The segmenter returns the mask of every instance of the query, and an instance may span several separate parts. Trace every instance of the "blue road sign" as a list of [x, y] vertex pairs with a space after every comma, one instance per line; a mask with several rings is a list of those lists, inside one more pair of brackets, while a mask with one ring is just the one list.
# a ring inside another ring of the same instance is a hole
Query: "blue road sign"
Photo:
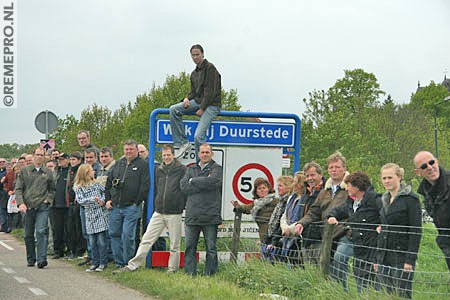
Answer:
[[[293, 147], [295, 138], [295, 124], [283, 123], [253, 122], [239, 122], [213, 121], [207, 132], [207, 142], [211, 144], [230, 145], [255, 146], [270, 146]], [[156, 143], [172, 143], [172, 138], [170, 124], [170, 120], [160, 119], [156, 121]], [[197, 127], [198, 121], [184, 120], [186, 136], [190, 142], [194, 142], [194, 134]]]

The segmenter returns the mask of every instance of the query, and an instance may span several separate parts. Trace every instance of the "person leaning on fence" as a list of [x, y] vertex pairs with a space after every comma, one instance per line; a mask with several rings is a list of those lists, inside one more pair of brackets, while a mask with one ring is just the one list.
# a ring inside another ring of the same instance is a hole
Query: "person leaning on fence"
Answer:
[[[340, 220], [348, 219], [347, 234], [349, 241], [349, 246], [352, 245], [354, 257], [353, 264], [353, 271], [356, 278], [357, 288], [358, 292], [362, 292], [363, 288], [367, 287], [368, 282], [372, 267], [375, 260], [377, 241], [377, 235], [376, 228], [380, 222], [380, 214], [381, 204], [380, 195], [374, 192], [371, 186], [370, 178], [363, 172], [359, 171], [353, 173], [346, 177], [344, 181], [347, 185], [348, 197], [346, 203], [331, 210], [328, 214], [328, 223], [337, 225]], [[347, 288], [347, 277], [348, 265], [341, 265], [341, 261], [345, 260], [345, 251], [341, 251], [341, 247], [346, 246], [339, 244], [335, 254], [331, 273], [334, 278], [342, 282], [344, 288]]]
[[251, 214], [258, 226], [259, 232], [260, 243], [264, 244], [264, 239], [266, 232], [267, 234], [269, 220], [275, 207], [278, 202], [278, 198], [275, 197], [275, 192], [272, 186], [268, 180], [264, 178], [259, 177], [254, 180], [252, 193], [254, 201], [248, 204], [239, 204], [237, 200], [231, 201], [235, 211], [239, 211], [246, 214]]
[[282, 238], [282, 233], [280, 223], [281, 218], [285, 211], [286, 207], [287, 201], [292, 191], [292, 186], [293, 178], [290, 176], [279, 176], [277, 179], [277, 189], [279, 200], [273, 211], [269, 221], [268, 228], [267, 232], [264, 238], [264, 244], [262, 248], [263, 255], [273, 262], [274, 260], [285, 261], [287, 260], [282, 256], [281, 252], [283, 243]]
[[295, 173], [292, 185], [293, 193], [290, 195], [286, 205], [285, 211], [280, 220], [280, 225], [283, 237], [282, 240], [282, 256], [286, 257], [289, 265], [295, 265], [304, 264], [300, 254], [301, 246], [300, 238], [290, 233], [289, 225], [293, 224], [300, 219], [299, 215], [304, 208], [300, 205], [302, 196], [303, 196], [306, 190], [306, 177], [303, 171]]
[[[289, 229], [289, 235], [295, 235], [295, 229], [296, 223], [308, 213], [309, 209], [315, 201], [318, 195], [325, 185], [325, 180], [322, 174], [322, 167], [318, 164], [314, 162], [305, 163], [303, 170], [306, 178], [306, 189], [301, 198], [298, 204], [299, 208], [296, 216], [295, 217], [295, 222], [291, 223], [285, 231], [285, 235], [287, 235]], [[308, 263], [317, 265], [319, 263], [319, 259], [322, 235], [321, 234], [321, 225], [311, 223], [305, 227], [302, 233], [302, 248], [301, 250], [304, 261]]]
[[[346, 189], [346, 185], [344, 181], [345, 177], [349, 174], [346, 170], [346, 159], [339, 151], [327, 157], [328, 167], [328, 172], [330, 176], [325, 185], [325, 188], [319, 193], [315, 202], [311, 206], [306, 215], [295, 224], [295, 231], [298, 235], [302, 234], [304, 227], [315, 222], [321, 222], [324, 224], [327, 220], [328, 213], [334, 208], [344, 204], [348, 197], [348, 193]], [[348, 240], [344, 227], [340, 224], [334, 229], [333, 236], [333, 250], [339, 243], [346, 245]], [[341, 247], [345, 258], [342, 262], [343, 265], [347, 265], [351, 255], [349, 247]]]
[[196, 66], [195, 70], [191, 74], [190, 80], [191, 86], [190, 93], [181, 102], [170, 107], [170, 119], [171, 129], [174, 145], [176, 149], [175, 155], [178, 159], [187, 151], [192, 148], [186, 136], [182, 118], [183, 114], [194, 112], [200, 117], [196, 130], [194, 134], [195, 150], [197, 155], [200, 145], [206, 142], [206, 133], [213, 119], [219, 114], [221, 106], [221, 76], [214, 65], [204, 58], [204, 51], [201, 45], [196, 44], [190, 48], [190, 52], [192, 59]]
[[438, 230], [439, 235], [435, 238], [437, 244], [444, 254], [446, 263], [450, 272], [450, 171], [445, 169], [439, 165], [439, 161], [430, 152], [422, 151], [417, 153], [414, 159], [415, 169], [415, 173], [423, 179], [418, 188], [418, 193], [424, 196], [424, 203], [426, 211], [433, 219], [433, 221]]
[[389, 293], [398, 293], [400, 297], [408, 298], [412, 298], [412, 283], [414, 272], [414, 268], [420, 243], [422, 230], [421, 208], [418, 195], [413, 192], [411, 186], [403, 183], [404, 170], [397, 165], [392, 163], [388, 163], [381, 168], [382, 183], [386, 191], [382, 196], [382, 208], [380, 212], [381, 226], [377, 246], [376, 264], [374, 266], [375, 271], [377, 271], [381, 287], [386, 289]]

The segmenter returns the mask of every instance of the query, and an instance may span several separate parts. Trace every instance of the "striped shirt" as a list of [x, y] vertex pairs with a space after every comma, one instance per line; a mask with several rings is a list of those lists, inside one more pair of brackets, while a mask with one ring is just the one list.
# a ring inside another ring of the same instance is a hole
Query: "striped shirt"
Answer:
[[89, 186], [74, 186], [75, 195], [76, 201], [85, 208], [86, 226], [86, 230], [87, 234], [92, 234], [102, 232], [109, 229], [109, 221], [108, 214], [104, 205], [100, 206], [98, 202], [94, 199], [97, 197], [104, 202], [105, 200], [105, 188], [99, 183], [96, 182]]

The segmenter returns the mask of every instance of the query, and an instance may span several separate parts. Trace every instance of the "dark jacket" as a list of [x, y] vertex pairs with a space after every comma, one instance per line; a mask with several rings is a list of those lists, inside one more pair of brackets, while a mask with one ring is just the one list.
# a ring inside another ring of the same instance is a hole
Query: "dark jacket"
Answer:
[[349, 224], [347, 228], [350, 237], [354, 244], [354, 251], [355, 257], [373, 262], [375, 261], [375, 249], [377, 245], [377, 239], [378, 235], [375, 228], [380, 224], [381, 195], [378, 194], [372, 191], [366, 191], [361, 202], [359, 207], [354, 211], [353, 207], [354, 203], [354, 199], [347, 198], [346, 203], [333, 209], [328, 213], [328, 217], [335, 217], [338, 221], [348, 219]]
[[[3, 183], [0, 181], [0, 204], [0, 208], [6, 209], [7, 208], [7, 204], [9, 197], [7, 197], [7, 193], [4, 189]], [[3, 178], [4, 177], [6, 177], [6, 168], [2, 169], [0, 169], [0, 180]]]
[[67, 182], [69, 170], [69, 166], [64, 168], [58, 166], [56, 170], [55, 189], [55, 201], [53, 206], [59, 208], [61, 208], [68, 207], [68, 203], [66, 202], [67, 198], [66, 191], [67, 193]]
[[428, 213], [433, 219], [433, 221], [437, 228], [450, 228], [450, 171], [447, 171], [440, 167], [439, 169], [440, 173], [440, 176], [435, 185], [431, 185], [427, 180], [423, 179], [418, 189], [418, 193], [422, 194], [424, 197], [424, 202], [425, 208]]
[[186, 172], [181, 181], [181, 189], [187, 196], [185, 216], [185, 221], [186, 225], [217, 225], [222, 223], [221, 213], [222, 201], [222, 185], [223, 175], [222, 167], [213, 160], [211, 160], [202, 170], [199, 164], [194, 165], [187, 168]]
[[[330, 177], [327, 181], [324, 189], [319, 192], [315, 201], [311, 206], [306, 215], [296, 223], [302, 224], [305, 227], [313, 223], [319, 224], [323, 226], [327, 220], [328, 213], [332, 209], [345, 203], [348, 197], [348, 193], [346, 189], [346, 185], [343, 180], [339, 186], [339, 187], [334, 196], [332, 190], [332, 182]], [[333, 239], [336, 240], [345, 235], [345, 232], [342, 225], [338, 225], [334, 231], [333, 235]]]
[[41, 203], [45, 203], [51, 206], [54, 200], [55, 192], [54, 178], [52, 172], [42, 165], [38, 172], [33, 164], [22, 169], [17, 177], [15, 187], [15, 192], [17, 204], [19, 206], [24, 203], [28, 209], [33, 208], [38, 208]]
[[124, 156], [116, 163], [107, 178], [105, 197], [106, 201], [111, 200], [114, 207], [121, 207], [119, 208], [127, 207], [131, 205], [141, 205], [142, 202], [147, 200], [149, 188], [149, 171], [147, 163], [142, 158], [137, 157], [128, 164], [127, 160]]
[[402, 184], [394, 200], [390, 204], [390, 193], [388, 192], [382, 195], [382, 208], [380, 211], [380, 215], [382, 227], [378, 240], [377, 263], [382, 264], [387, 256], [390, 256], [388, 261], [393, 261], [393, 256], [397, 262], [397, 266], [401, 266], [405, 263], [415, 265], [420, 243], [422, 222], [420, 202], [417, 194], [413, 193], [409, 185]]
[[198, 66], [195, 69], [191, 74], [190, 80], [191, 82], [191, 90], [188, 96], [188, 99], [195, 99], [195, 100], [202, 110], [206, 110], [207, 107], [211, 105], [216, 106], [221, 106], [221, 76], [213, 64], [204, 59], [202, 63]]
[[68, 171], [68, 175], [66, 183], [67, 193], [66, 199], [66, 203], [69, 205], [74, 205], [78, 206], [79, 205], [76, 200], [75, 197], [76, 197], [75, 192], [73, 189], [75, 177], [79, 168], [81, 164], [72, 167], [72, 165]]
[[282, 216], [285, 211], [288, 198], [290, 197], [288, 193], [279, 198], [279, 201], [273, 211], [269, 221], [267, 234], [265, 236], [265, 243], [270, 244], [277, 247], [282, 247], [282, 232], [280, 222]]
[[185, 207], [186, 201], [186, 195], [181, 191], [180, 182], [186, 171], [186, 167], [175, 158], [170, 165], [162, 164], [156, 169], [155, 176], [155, 180], [156, 194], [154, 203], [155, 205], [155, 211], [162, 214], [181, 214]]
[[[301, 207], [298, 213], [297, 220], [299, 220], [308, 213], [309, 208], [313, 205], [317, 198], [319, 194], [323, 189], [325, 185], [325, 180], [326, 179], [322, 178], [322, 184], [316, 186], [314, 190], [307, 190], [302, 196], [299, 204]], [[322, 228], [320, 224], [312, 224], [312, 223], [305, 227], [302, 233], [303, 243], [304, 247], [308, 247], [312, 244], [320, 243], [322, 239]]]

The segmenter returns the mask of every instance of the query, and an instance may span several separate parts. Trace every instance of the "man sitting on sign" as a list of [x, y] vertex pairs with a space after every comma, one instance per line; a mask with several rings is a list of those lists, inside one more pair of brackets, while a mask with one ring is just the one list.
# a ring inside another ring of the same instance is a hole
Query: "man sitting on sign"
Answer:
[[191, 74], [190, 80], [191, 84], [191, 90], [188, 96], [181, 101], [183, 102], [170, 106], [170, 121], [173, 140], [176, 151], [175, 155], [178, 159], [186, 152], [191, 149], [191, 145], [186, 137], [182, 117], [185, 113], [195, 112], [200, 118], [197, 128], [194, 135], [195, 147], [196, 156], [200, 146], [206, 142], [206, 132], [214, 118], [219, 114], [221, 105], [221, 76], [213, 64], [208, 61], [204, 58], [204, 51], [201, 45], [196, 44], [191, 47], [190, 52], [193, 61], [196, 65], [195, 69]]

